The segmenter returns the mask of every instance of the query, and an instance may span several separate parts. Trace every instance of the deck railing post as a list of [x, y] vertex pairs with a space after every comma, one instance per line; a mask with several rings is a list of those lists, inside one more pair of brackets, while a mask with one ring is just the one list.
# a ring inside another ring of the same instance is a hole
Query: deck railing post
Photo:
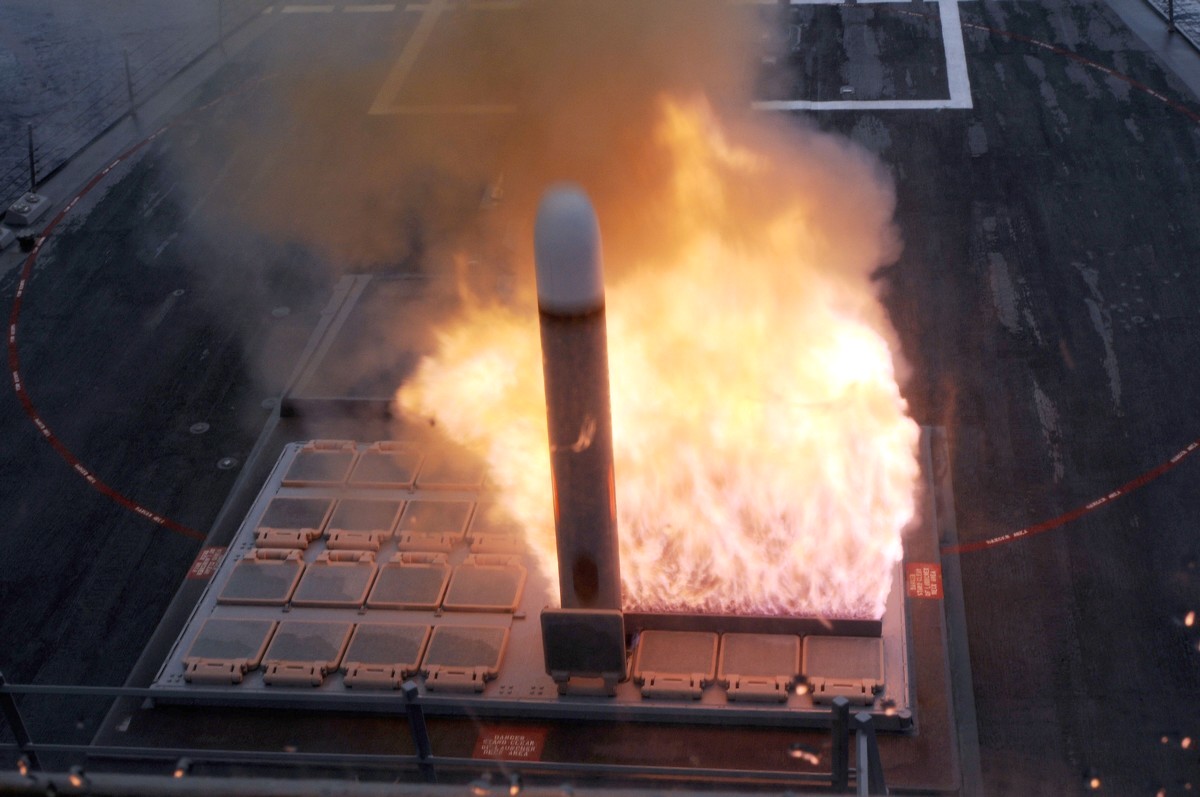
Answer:
[[[31, 768], [38, 771], [41, 767], [36, 754], [31, 748], [32, 742], [20, 713], [14, 697], [11, 693], [0, 689], [0, 710], [13, 733], [21, 752], [27, 759]], [[0, 673], [0, 688], [4, 687], [6, 682], [2, 673]]]
[[857, 779], [859, 795], [887, 795], [888, 791], [886, 786], [878, 744], [872, 718], [869, 712], [864, 711], [856, 714], [854, 720], [857, 732]]
[[405, 700], [408, 720], [413, 741], [420, 763], [420, 770], [427, 782], [436, 782], [436, 773], [432, 764], [429, 760], [432, 756], [431, 745], [423, 711], [419, 701], [419, 688], [415, 682], [409, 680], [403, 684], [402, 689]]
[[832, 792], [837, 793], [844, 793], [848, 790], [849, 778], [849, 699], [839, 696], [832, 701], [831, 746]]

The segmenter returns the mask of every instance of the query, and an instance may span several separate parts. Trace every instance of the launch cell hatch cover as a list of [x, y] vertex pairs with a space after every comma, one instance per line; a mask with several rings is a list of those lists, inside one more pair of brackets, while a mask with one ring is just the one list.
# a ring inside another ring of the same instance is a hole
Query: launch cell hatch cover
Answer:
[[356, 627], [344, 658], [343, 668], [345, 672], [344, 683], [349, 688], [398, 688], [405, 679], [416, 673], [430, 636], [430, 625], [403, 625], [363, 623]]
[[227, 619], [210, 618], [206, 620], [184, 659], [185, 679], [190, 683], [240, 683], [244, 673], [257, 667], [261, 661], [276, 625], [275, 621]]
[[299, 551], [252, 550], [236, 563], [218, 598], [218, 603], [236, 605], [283, 605], [289, 600], [306, 567]]
[[840, 695], [854, 703], [871, 705], [884, 684], [883, 643], [881, 639], [862, 637], [809, 636], [804, 638], [802, 670], [810, 688], [814, 702], [827, 703]]
[[269, 685], [297, 686], [302, 685], [319, 686], [327, 673], [337, 668], [345, 650], [353, 627], [351, 623], [334, 622], [281, 621], [264, 657], [264, 682]]
[[718, 668], [718, 680], [726, 686], [730, 700], [766, 702], [785, 702], [788, 698], [790, 689], [800, 671], [801, 637], [791, 635], [726, 633], [722, 636], [720, 658]]
[[276, 497], [271, 500], [256, 526], [257, 531], [295, 531], [305, 533], [310, 540], [320, 536], [325, 527], [334, 501], [326, 498]]
[[339, 500], [327, 524], [327, 532], [331, 535], [337, 532], [375, 532], [387, 539], [393, 532], [404, 502], [397, 500], [343, 498]]
[[450, 611], [515, 612], [520, 601], [527, 573], [517, 557], [482, 555], [472, 555], [454, 569], [443, 603], [443, 608]]
[[548, 608], [541, 613], [541, 625], [546, 671], [556, 683], [560, 694], [567, 694], [571, 678], [602, 679], [606, 694], [614, 695], [617, 683], [625, 679], [627, 674], [627, 662], [624, 625], [621, 612], [615, 610], [564, 609]]
[[446, 501], [412, 500], [407, 503], [400, 518], [397, 532], [399, 539], [398, 545], [401, 550], [436, 551], [448, 551], [463, 540], [473, 504], [466, 501]]
[[509, 628], [493, 626], [455, 626], [439, 625], [434, 630], [422, 665], [426, 688], [432, 691], [482, 692], [486, 681], [496, 677], [508, 643]]
[[293, 605], [330, 608], [362, 606], [377, 572], [373, 553], [365, 551], [324, 551], [306, 569], [292, 599]]
[[648, 630], [640, 634], [635, 655], [633, 676], [645, 697], [684, 698], [699, 699], [704, 688], [715, 680], [719, 637], [715, 633], [701, 632]]
[[356, 445], [353, 441], [331, 440], [318, 440], [307, 443], [297, 454], [287, 471], [283, 481], [284, 486], [335, 486], [345, 483], [351, 471], [356, 455]]
[[423, 457], [419, 449], [409, 444], [393, 441], [380, 441], [373, 444], [362, 453], [351, 474], [350, 485], [354, 487], [373, 487], [391, 489], [407, 489], [412, 487]]
[[440, 603], [450, 576], [451, 569], [444, 554], [397, 554], [387, 563], [382, 566], [367, 603], [369, 608], [413, 610], [435, 610]]

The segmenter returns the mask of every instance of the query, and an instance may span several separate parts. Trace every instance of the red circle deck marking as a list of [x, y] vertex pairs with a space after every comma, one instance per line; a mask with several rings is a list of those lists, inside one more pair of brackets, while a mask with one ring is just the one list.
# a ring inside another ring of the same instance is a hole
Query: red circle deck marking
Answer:
[[56, 437], [35, 406], [20, 374], [20, 359], [17, 352], [17, 328], [20, 318], [20, 311], [38, 255], [49, 236], [70, 211], [117, 166], [160, 135], [165, 129], [164, 125], [147, 138], [123, 152], [97, 174], [54, 217], [38, 237], [22, 269], [12, 304], [12, 312], [8, 318], [8, 369], [12, 374], [12, 385], [21, 406], [42, 435], [59, 456], [97, 492], [150, 521], [194, 540], [203, 540], [205, 535], [152, 511], [115, 489], [94, 473]]
[[165, 130], [165, 126], [121, 154], [111, 163], [91, 179], [51, 221], [42, 231], [23, 266], [10, 315], [8, 342], [8, 362], [15, 392], [25, 413], [60, 457], [94, 489], [116, 503], [157, 524], [189, 538], [202, 541], [206, 536], [197, 531], [154, 512], [107, 484], [78, 459], [55, 435], [41, 416], [29, 395], [21, 375], [17, 341], [17, 334], [21, 308], [34, 266], [42, 247], [50, 234], [76, 205], [85, 196], [118, 165], [155, 139]]
[[[1194, 440], [1168, 460], [1107, 494], [1057, 517], [1031, 526], [976, 542], [941, 547], [941, 553], [950, 555], [974, 552], [1025, 539], [1060, 527], [1139, 489], [1169, 471], [1200, 447], [1200, 440]], [[981, 24], [963, 21], [962, 26], [1030, 44], [1046, 51], [1062, 56], [1128, 84], [1165, 104], [1194, 122], [1200, 124], [1200, 114], [1140, 82], [1099, 63], [1070, 51], [1031, 37]], [[901, 9], [900, 13], [918, 16], [931, 16]]]
[[267, 76], [257, 81], [251, 81], [204, 104], [160, 127], [147, 137], [120, 154], [108, 165], [88, 181], [82, 189], [58, 212], [41, 232], [23, 265], [11, 310], [7, 342], [9, 368], [15, 392], [24, 411], [42, 435], [63, 460], [94, 489], [114, 502], [154, 523], [191, 539], [204, 541], [205, 535], [189, 527], [154, 512], [107, 484], [85, 465], [57, 438], [41, 416], [28, 393], [21, 375], [17, 341], [18, 326], [22, 304], [37, 258], [48, 237], [70, 211], [108, 175], [114, 168], [152, 142], [168, 129], [191, 115], [208, 109], [224, 99], [271, 78]]
[[963, 554], [986, 549], [1046, 532], [1064, 525], [1119, 498], [1131, 493], [1161, 476], [1174, 467], [1200, 447], [1200, 440], [1196, 440], [1177, 453], [1172, 458], [1105, 495], [1055, 518], [1011, 532], [980, 541], [950, 546], [944, 546], [941, 550], [943, 554]]

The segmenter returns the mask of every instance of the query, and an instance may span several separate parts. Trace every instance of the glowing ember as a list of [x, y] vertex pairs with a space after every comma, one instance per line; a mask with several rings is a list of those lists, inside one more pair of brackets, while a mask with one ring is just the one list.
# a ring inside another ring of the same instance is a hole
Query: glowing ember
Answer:
[[[625, 607], [630, 610], [880, 617], [901, 552], [901, 531], [913, 518], [918, 427], [906, 414], [886, 339], [890, 333], [869, 275], [895, 253], [891, 194], [867, 159], [827, 136], [798, 132], [806, 148], [778, 159], [728, 140], [704, 105], [665, 104], [657, 139], [674, 166], [670, 229], [662, 240], [683, 241], [668, 262], [641, 262], [608, 285], [607, 312], [621, 565]], [[536, 309], [473, 306], [438, 336], [438, 350], [397, 393], [406, 412], [435, 417], [442, 430], [483, 455], [500, 490], [499, 504], [522, 525], [551, 583], [557, 583], [546, 424]]]

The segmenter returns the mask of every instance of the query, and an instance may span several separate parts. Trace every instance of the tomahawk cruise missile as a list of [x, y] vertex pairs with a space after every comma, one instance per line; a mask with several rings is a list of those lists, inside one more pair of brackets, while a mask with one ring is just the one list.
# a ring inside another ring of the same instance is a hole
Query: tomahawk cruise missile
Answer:
[[577, 186], [564, 184], [551, 187], [542, 198], [535, 225], [535, 260], [548, 423], [561, 598], [563, 608], [621, 609], [621, 595], [607, 355], [604, 290], [599, 224], [588, 196]]

